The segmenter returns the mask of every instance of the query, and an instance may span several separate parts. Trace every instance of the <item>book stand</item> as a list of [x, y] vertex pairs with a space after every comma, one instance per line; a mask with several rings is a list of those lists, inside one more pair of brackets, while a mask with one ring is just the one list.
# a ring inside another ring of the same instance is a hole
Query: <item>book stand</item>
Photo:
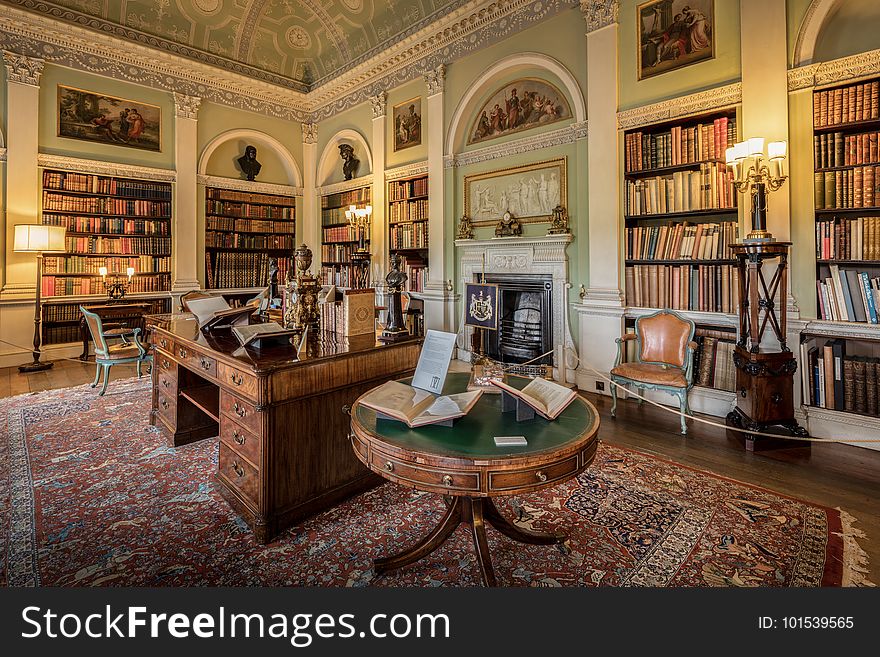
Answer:
[[503, 389], [501, 390], [502, 408], [503, 413], [515, 411], [516, 415], [516, 421], [519, 422], [534, 419], [535, 413], [533, 408], [517, 397]]
[[[421, 426], [437, 426], [452, 427], [458, 418], [453, 418], [442, 421], [435, 422]], [[393, 417], [383, 413], [376, 411], [376, 415], [377, 419], [392, 420], [396, 422], [401, 422], [405, 424], [406, 423], [398, 418]], [[420, 427], [412, 427], [415, 428], [422, 428]]]

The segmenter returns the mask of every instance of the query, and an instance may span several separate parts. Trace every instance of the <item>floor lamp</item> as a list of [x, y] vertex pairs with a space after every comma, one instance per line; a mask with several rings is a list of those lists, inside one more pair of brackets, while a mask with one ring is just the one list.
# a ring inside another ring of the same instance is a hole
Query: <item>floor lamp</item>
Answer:
[[64, 252], [66, 228], [62, 226], [55, 226], [31, 224], [20, 224], [14, 226], [14, 241], [13, 252], [37, 253], [37, 257], [34, 322], [34, 341], [33, 362], [20, 366], [18, 371], [25, 373], [43, 371], [53, 367], [53, 362], [40, 362], [41, 350], [41, 291], [43, 260], [43, 254], [49, 252]]

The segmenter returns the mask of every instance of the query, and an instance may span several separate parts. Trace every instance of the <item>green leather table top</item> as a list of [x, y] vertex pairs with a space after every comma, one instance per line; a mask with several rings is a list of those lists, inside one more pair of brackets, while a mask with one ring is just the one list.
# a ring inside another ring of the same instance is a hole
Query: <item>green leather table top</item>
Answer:
[[[595, 409], [580, 397], [576, 397], [557, 419], [551, 422], [537, 415], [531, 420], [516, 422], [514, 412], [501, 413], [501, 395], [484, 393], [468, 414], [456, 420], [453, 427], [430, 425], [411, 429], [405, 423], [394, 420], [382, 419], [377, 420], [375, 411], [357, 403], [354, 411], [357, 421], [370, 433], [395, 446], [425, 453], [474, 459], [494, 459], [512, 456], [520, 457], [563, 448], [567, 443], [577, 440], [596, 420]], [[443, 393], [448, 394], [465, 391], [470, 374], [458, 372], [447, 375]], [[529, 443], [524, 446], [511, 446], [497, 447], [492, 439], [496, 436], [513, 436], [524, 435]], [[510, 377], [508, 383], [521, 389], [529, 379]]]

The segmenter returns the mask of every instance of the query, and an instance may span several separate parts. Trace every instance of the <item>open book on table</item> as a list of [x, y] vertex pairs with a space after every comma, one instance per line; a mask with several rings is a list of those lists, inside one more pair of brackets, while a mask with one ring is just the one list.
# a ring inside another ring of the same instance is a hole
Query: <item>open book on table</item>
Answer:
[[523, 389], [518, 389], [508, 384], [498, 380], [492, 380], [491, 383], [513, 396], [523, 401], [540, 415], [549, 420], [555, 420], [574, 399], [577, 395], [577, 391], [545, 379], [537, 378], [528, 383]]
[[384, 417], [404, 422], [411, 428], [432, 424], [450, 422], [456, 418], [466, 415], [481, 396], [482, 390], [477, 390], [447, 395], [436, 395], [397, 381], [389, 381], [366, 394], [360, 401], [364, 405], [377, 411], [377, 417]]
[[187, 305], [198, 321], [200, 329], [205, 330], [243, 324], [247, 324], [249, 315], [258, 310], [258, 305], [247, 305], [236, 308], [230, 308], [228, 303], [219, 295], [205, 298], [190, 300]]
[[233, 326], [231, 330], [233, 334], [238, 340], [242, 347], [251, 346], [258, 348], [272, 344], [290, 344], [290, 338], [296, 334], [295, 330], [285, 329], [276, 322], [267, 322], [260, 324], [255, 324], [239, 326]]

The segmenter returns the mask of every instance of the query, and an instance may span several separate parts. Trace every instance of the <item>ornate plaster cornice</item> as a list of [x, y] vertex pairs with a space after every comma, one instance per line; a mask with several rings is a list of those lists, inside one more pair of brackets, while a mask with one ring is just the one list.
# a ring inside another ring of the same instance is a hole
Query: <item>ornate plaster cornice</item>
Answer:
[[167, 182], [175, 182], [177, 173], [173, 170], [123, 164], [40, 153], [37, 162], [38, 166], [46, 168], [61, 169], [103, 175], [135, 178]]
[[880, 73], [880, 49], [878, 49], [855, 55], [792, 69], [788, 70], [788, 90], [793, 91], [852, 80]]
[[39, 87], [40, 79], [44, 65], [44, 60], [38, 58], [30, 57], [11, 51], [3, 50], [3, 58], [7, 73], [7, 81]]
[[679, 98], [672, 99], [619, 112], [617, 116], [618, 129], [629, 129], [699, 113], [711, 111], [734, 105], [742, 101], [742, 87], [741, 82], [700, 92]]
[[588, 121], [573, 123], [562, 128], [515, 140], [457, 154], [453, 156], [444, 157], [444, 168], [460, 167], [538, 150], [550, 147], [572, 143], [578, 140], [587, 138], [588, 132]]
[[423, 75], [427, 89], [427, 95], [430, 96], [443, 92], [445, 87], [445, 65], [441, 63], [431, 70], [425, 72]]
[[427, 161], [423, 161], [385, 170], [384, 175], [386, 181], [391, 181], [408, 178], [429, 173]]
[[386, 116], [387, 98], [387, 93], [383, 91], [378, 94], [369, 98], [372, 110], [372, 115], [374, 119], [380, 118]]
[[293, 186], [235, 179], [223, 177], [199, 174], [197, 178], [198, 183], [207, 186], [238, 191], [271, 194], [283, 196], [302, 196], [303, 192], [302, 188]]
[[201, 98], [174, 92], [175, 113], [178, 118], [197, 119], [198, 115], [198, 111], [201, 103]]
[[359, 188], [372, 186], [373, 182], [373, 175], [370, 174], [353, 179], [319, 187], [318, 186], [317, 191], [320, 196], [344, 192]]
[[303, 143], [306, 144], [316, 144], [318, 139], [318, 123], [305, 122], [301, 124], [302, 129]]
[[619, 9], [619, 0], [580, 0], [580, 7], [587, 25], [587, 34], [612, 24], [618, 23]]

